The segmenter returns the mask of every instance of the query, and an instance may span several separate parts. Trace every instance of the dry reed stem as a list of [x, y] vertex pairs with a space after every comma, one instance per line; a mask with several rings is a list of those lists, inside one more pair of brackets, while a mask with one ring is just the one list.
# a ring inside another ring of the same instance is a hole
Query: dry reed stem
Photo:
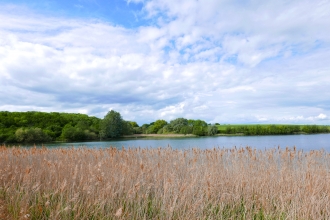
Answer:
[[298, 151], [294, 148], [261, 150], [246, 148], [221, 149], [217, 148], [206, 150], [195, 149], [187, 150], [174, 150], [170, 148], [157, 148], [147, 149], [139, 148], [119, 149], [113, 148], [103, 149], [71, 148], [67, 149], [25, 148], [14, 147], [12, 148], [0, 147], [0, 206], [11, 219], [238, 219], [327, 219], [330, 215], [330, 154], [322, 150], [308, 152]]

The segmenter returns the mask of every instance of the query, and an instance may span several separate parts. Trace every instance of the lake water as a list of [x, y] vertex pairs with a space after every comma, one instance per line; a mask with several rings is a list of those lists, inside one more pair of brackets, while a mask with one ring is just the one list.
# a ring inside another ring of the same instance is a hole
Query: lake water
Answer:
[[63, 143], [59, 143], [43, 144], [47, 147], [76, 147], [85, 146], [89, 148], [106, 148], [111, 146], [119, 148], [124, 147], [126, 148], [131, 147], [139, 147], [143, 148], [150, 147], [148, 148], [166, 147], [170, 146], [175, 149], [186, 149], [193, 148], [208, 149], [216, 147], [224, 148], [243, 147], [248, 146], [259, 149], [272, 148], [280, 146], [282, 148], [295, 146], [299, 149], [308, 150], [318, 150], [323, 149], [330, 152], [330, 134], [316, 134], [314, 135], [287, 135], [265, 136], [228, 136], [206, 137], [182, 138], [154, 138], [126, 139], [122, 139], [111, 141], [89, 142]]

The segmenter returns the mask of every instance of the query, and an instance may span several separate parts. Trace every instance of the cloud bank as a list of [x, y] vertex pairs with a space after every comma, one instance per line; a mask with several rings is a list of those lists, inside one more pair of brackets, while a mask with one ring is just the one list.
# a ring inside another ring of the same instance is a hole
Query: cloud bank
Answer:
[[153, 1], [128, 1], [126, 5], [143, 4], [141, 11], [136, 15], [141, 25], [133, 28], [99, 19], [57, 16], [44, 14], [19, 5], [1, 5], [0, 14], [0, 26], [0, 110], [15, 111], [53, 111], [78, 112], [94, 115], [101, 118], [111, 109], [119, 111], [126, 120], [133, 120], [141, 124], [160, 119], [170, 120], [179, 117], [202, 119], [212, 123], [303, 123], [329, 124], [330, 106], [330, 64], [328, 60], [330, 53], [330, 3], [326, 1], [303, 2], [299, 1], [255, 1], [251, 2], [231, 1], [193, 1], [189, 0], [173, 1], [151, 0]]

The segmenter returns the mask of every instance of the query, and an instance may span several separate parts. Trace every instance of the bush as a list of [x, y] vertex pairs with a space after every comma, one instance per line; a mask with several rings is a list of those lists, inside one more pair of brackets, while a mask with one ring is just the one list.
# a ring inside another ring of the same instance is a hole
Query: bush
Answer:
[[142, 128], [143, 127], [133, 127], [133, 130], [134, 134], [142, 134], [143, 133]]
[[41, 128], [20, 128], [15, 132], [16, 140], [17, 142], [30, 143], [47, 142], [51, 141], [51, 137], [49, 136], [44, 132], [43, 132]]
[[213, 136], [217, 134], [218, 133], [218, 129], [217, 126], [213, 125], [214, 126], [208, 126], [208, 132], [207, 132], [209, 136]]
[[163, 134], [163, 128], [162, 128], [158, 130], [157, 133], [158, 134]]
[[182, 134], [190, 134], [192, 132], [192, 128], [189, 126], [185, 126], [181, 127], [181, 128], [179, 133]]
[[164, 126], [163, 129], [163, 133], [169, 133], [173, 131], [173, 129], [171, 125], [169, 124], [168, 124]]
[[170, 124], [172, 128], [175, 133], [180, 133], [180, 132], [182, 128], [183, 127], [188, 125], [188, 120], [184, 118], [178, 118], [176, 119], [171, 121]]
[[191, 132], [195, 135], [200, 136], [204, 136], [205, 134], [204, 127], [200, 126], [194, 126], [193, 128], [193, 132]]

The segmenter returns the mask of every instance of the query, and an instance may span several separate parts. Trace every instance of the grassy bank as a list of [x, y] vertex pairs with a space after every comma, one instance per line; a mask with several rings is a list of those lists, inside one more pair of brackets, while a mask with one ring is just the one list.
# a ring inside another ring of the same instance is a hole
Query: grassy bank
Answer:
[[326, 219], [330, 214], [330, 154], [323, 151], [312, 151], [307, 153], [293, 149], [274, 149], [262, 151], [249, 148], [239, 149], [222, 149], [204, 150], [194, 149], [182, 151], [169, 149], [127, 149], [119, 150], [114, 148], [104, 149], [57, 149], [35, 148], [25, 149], [0, 147], [0, 208], [3, 219], [254, 219]]

